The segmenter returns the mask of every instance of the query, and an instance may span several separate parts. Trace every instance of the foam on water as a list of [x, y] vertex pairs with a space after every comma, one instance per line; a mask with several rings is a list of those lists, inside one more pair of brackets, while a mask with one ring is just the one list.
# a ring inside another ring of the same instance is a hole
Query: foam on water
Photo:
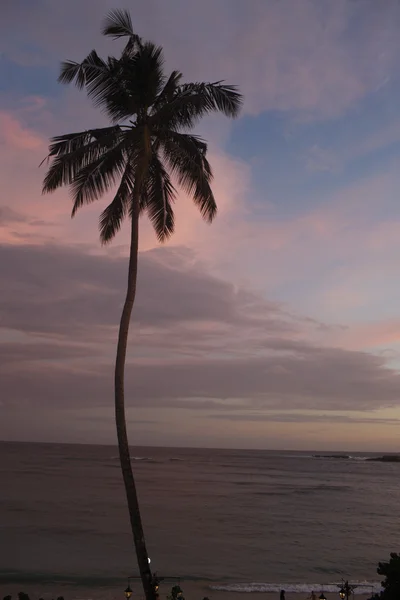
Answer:
[[321, 460], [335, 460], [335, 461], [339, 460], [348, 461], [346, 460], [362, 461], [366, 461], [371, 459], [373, 457], [369, 456], [363, 456], [345, 455], [337, 454], [327, 455], [315, 454], [311, 456], [311, 458]]
[[[322, 590], [325, 592], [337, 592], [341, 586], [341, 583], [332, 583], [321, 585], [321, 583], [237, 583], [231, 584], [210, 585], [210, 589], [221, 591], [244, 593], [254, 593], [261, 592], [266, 593], [273, 592], [278, 593], [282, 590], [293, 593], [307, 593], [316, 592]], [[364, 581], [360, 582], [352, 582], [353, 585], [357, 585], [354, 591], [355, 595], [380, 593], [381, 589], [381, 582], [373, 582]]]

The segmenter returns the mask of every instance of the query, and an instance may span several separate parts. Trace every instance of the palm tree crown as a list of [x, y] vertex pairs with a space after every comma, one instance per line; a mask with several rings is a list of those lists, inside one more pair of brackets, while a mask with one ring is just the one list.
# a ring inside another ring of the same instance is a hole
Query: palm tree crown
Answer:
[[128, 39], [119, 59], [110, 56], [104, 61], [94, 50], [80, 63], [67, 61], [62, 64], [59, 81], [63, 83], [75, 82], [77, 88], [84, 88], [94, 104], [102, 109], [111, 120], [111, 126], [58, 136], [51, 139], [48, 158], [52, 160], [42, 187], [44, 192], [51, 192], [64, 185], [70, 185], [73, 196], [72, 217], [80, 207], [96, 200], [115, 186], [116, 190], [114, 198], [101, 214], [99, 226], [101, 242], [105, 244], [111, 241], [119, 229], [125, 216], [131, 215], [137, 201], [139, 213], [147, 212], [159, 240], [165, 241], [174, 232], [174, 216], [173, 205], [176, 195], [173, 179], [191, 196], [205, 220], [211, 222], [216, 213], [217, 207], [211, 188], [212, 172], [207, 157], [207, 145], [201, 138], [190, 133], [200, 118], [209, 113], [219, 111], [230, 117], [238, 116], [243, 99], [236, 87], [221, 83], [182, 83], [182, 74], [175, 70], [167, 77], [163, 72], [163, 48], [143, 40], [134, 33], [129, 13], [120, 9], [110, 12], [104, 24], [103, 33], [116, 39], [124, 37]]

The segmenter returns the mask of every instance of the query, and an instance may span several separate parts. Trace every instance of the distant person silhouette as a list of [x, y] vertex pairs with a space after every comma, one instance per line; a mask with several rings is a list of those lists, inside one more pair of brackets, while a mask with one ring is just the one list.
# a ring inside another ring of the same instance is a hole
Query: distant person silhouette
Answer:
[[317, 600], [316, 593], [315, 595], [314, 591], [311, 591], [311, 593], [309, 597], [308, 596], [309, 600]]
[[285, 600], [285, 590], [281, 590], [280, 595], [280, 600]]

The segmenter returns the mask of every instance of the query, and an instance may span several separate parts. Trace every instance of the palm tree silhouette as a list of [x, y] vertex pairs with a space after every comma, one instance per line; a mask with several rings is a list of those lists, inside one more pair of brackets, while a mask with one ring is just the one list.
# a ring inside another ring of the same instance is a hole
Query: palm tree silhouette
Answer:
[[212, 171], [207, 158], [207, 145], [201, 138], [190, 133], [201, 117], [218, 111], [229, 117], [237, 117], [242, 103], [242, 97], [237, 88], [221, 83], [182, 83], [182, 74], [176, 70], [166, 77], [163, 68], [163, 49], [151, 42], [143, 40], [134, 33], [129, 12], [115, 9], [109, 13], [104, 22], [103, 34], [117, 39], [126, 38], [127, 42], [119, 58], [111, 56], [104, 60], [94, 50], [80, 63], [67, 61], [62, 64], [59, 79], [61, 83], [74, 83], [80, 89], [85, 88], [87, 96], [110, 117], [111, 126], [58, 136], [51, 139], [48, 157], [50, 164], [43, 183], [43, 193], [50, 193], [63, 186], [70, 186], [73, 197], [72, 217], [83, 205], [93, 203], [116, 186], [115, 197], [101, 214], [99, 225], [101, 244], [107, 244], [114, 238], [126, 216], [131, 220], [130, 254], [126, 297], [120, 321], [115, 367], [115, 414], [120, 460], [140, 575], [147, 600], [155, 600], [155, 594], [145, 541], [135, 482], [132, 471], [126, 425], [124, 391], [124, 373], [130, 320], [136, 292], [139, 230], [139, 216], [146, 212], [161, 243], [174, 233], [174, 216], [173, 205], [177, 192], [173, 180], [190, 195], [206, 221], [211, 222], [216, 215], [217, 207], [211, 187]]

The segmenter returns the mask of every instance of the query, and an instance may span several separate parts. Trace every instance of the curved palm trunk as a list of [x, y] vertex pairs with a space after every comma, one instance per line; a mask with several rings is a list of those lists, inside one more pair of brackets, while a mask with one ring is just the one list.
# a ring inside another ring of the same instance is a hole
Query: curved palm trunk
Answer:
[[124, 377], [126, 353], [130, 320], [136, 292], [138, 252], [139, 201], [136, 197], [132, 213], [131, 241], [127, 292], [120, 322], [115, 369], [115, 413], [120, 462], [125, 488], [133, 536], [140, 574], [145, 594], [147, 600], [155, 600], [155, 594], [152, 584], [152, 578], [144, 536], [135, 482], [132, 471], [126, 425], [124, 398]]

